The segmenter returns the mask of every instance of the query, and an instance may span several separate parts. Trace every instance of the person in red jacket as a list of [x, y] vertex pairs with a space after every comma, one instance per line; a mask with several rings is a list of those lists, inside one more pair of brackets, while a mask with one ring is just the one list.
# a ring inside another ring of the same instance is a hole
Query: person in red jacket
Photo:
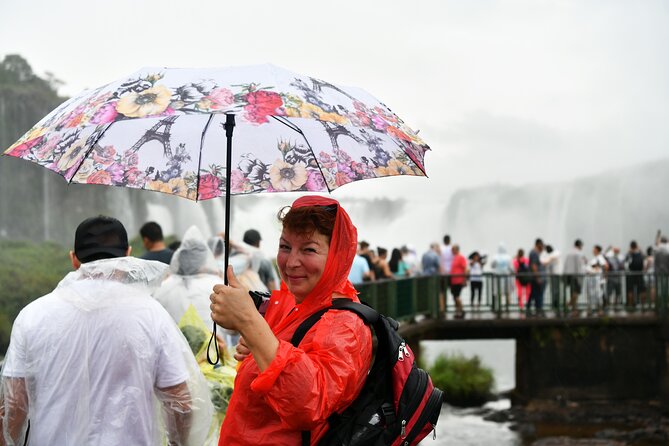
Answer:
[[453, 245], [452, 250], [453, 258], [451, 263], [450, 278], [450, 287], [454, 298], [456, 309], [454, 317], [460, 319], [464, 318], [465, 314], [460, 296], [461, 292], [467, 281], [467, 277], [469, 273], [468, 263], [465, 257], [461, 254], [459, 245]]
[[357, 231], [347, 214], [337, 201], [325, 197], [307, 196], [296, 200], [288, 212], [279, 217], [283, 225], [277, 260], [282, 280], [280, 290], [273, 292], [264, 319], [257, 311], [247, 292], [228, 269], [229, 285], [216, 285], [211, 298], [212, 319], [222, 327], [239, 331], [242, 336], [235, 356], [240, 362], [233, 393], [220, 434], [219, 445], [301, 445], [303, 431], [311, 431], [311, 444], [316, 444], [327, 430], [329, 416], [346, 408], [359, 394], [371, 364], [372, 348], [371, 331], [357, 315], [347, 311], [328, 311], [305, 336], [298, 348], [289, 342], [295, 330], [307, 317], [319, 310], [331, 306], [333, 298], [346, 298], [358, 303], [357, 292], [347, 278], [356, 251]]

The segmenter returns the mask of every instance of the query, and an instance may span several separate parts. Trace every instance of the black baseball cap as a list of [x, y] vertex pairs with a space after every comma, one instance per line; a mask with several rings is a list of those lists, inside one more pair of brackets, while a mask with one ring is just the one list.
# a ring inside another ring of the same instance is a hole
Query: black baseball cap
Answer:
[[84, 263], [105, 258], [121, 257], [127, 255], [128, 245], [127, 233], [121, 222], [114, 218], [105, 216], [99, 216], [85, 219], [77, 228], [75, 234], [74, 253], [80, 262]]
[[250, 245], [255, 245], [259, 243], [262, 239], [260, 234], [257, 230], [253, 229], [248, 229], [244, 234], [243, 238], [243, 242]]

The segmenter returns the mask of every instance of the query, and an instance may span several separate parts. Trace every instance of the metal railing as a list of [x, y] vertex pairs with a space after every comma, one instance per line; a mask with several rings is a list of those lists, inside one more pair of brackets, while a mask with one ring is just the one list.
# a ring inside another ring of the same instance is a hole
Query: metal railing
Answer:
[[[520, 315], [537, 315], [549, 317], [561, 317], [623, 315], [645, 312], [652, 312], [663, 317], [669, 316], [669, 276], [628, 272], [601, 274], [527, 276], [527, 285], [518, 275], [496, 275], [488, 272], [481, 276], [482, 287], [479, 303], [472, 301], [471, 277], [464, 285], [460, 297], [464, 310], [469, 314], [492, 314], [496, 317], [516, 317]], [[451, 288], [446, 286], [456, 276], [446, 275], [436, 275], [374, 281], [355, 285], [360, 293], [360, 299], [384, 314], [400, 321], [411, 320], [420, 315], [435, 318], [456, 311]], [[543, 288], [542, 301], [537, 303], [537, 294], [532, 296], [532, 287], [538, 289]]]

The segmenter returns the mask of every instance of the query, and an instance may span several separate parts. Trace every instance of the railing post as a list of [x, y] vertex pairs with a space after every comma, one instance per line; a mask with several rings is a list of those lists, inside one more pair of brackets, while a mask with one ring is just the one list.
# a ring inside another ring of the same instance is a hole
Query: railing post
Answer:
[[501, 317], [502, 312], [501, 297], [501, 281], [499, 275], [492, 276], [492, 280], [494, 283], [494, 288], [496, 292], [493, 293], [493, 307], [497, 317]]
[[412, 278], [414, 279], [410, 279], [412, 283], [411, 290], [411, 312], [412, 316], [411, 319], [415, 318], [416, 314], [417, 314], [418, 302], [418, 278]]
[[430, 300], [431, 316], [436, 320], [439, 316], [439, 306], [440, 284], [440, 278], [437, 274], [429, 277], [429, 288], [431, 291], [430, 296]]
[[669, 302], [669, 276], [663, 274], [661, 275], [656, 275], [656, 313], [659, 317], [666, 318], [668, 314], [667, 313]]

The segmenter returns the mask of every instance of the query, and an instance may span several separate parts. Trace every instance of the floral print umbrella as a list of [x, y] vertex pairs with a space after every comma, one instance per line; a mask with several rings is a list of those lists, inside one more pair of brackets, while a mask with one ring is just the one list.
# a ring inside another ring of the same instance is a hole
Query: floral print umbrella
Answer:
[[[326, 192], [356, 180], [395, 175], [425, 175], [424, 156], [429, 147], [385, 105], [361, 89], [337, 86], [311, 77], [299, 75], [271, 65], [215, 69], [189, 69], [145, 68], [126, 78], [73, 97], [45, 117], [4, 153], [34, 162], [62, 175], [69, 182], [120, 186], [164, 192], [194, 200], [206, 200], [225, 195], [265, 192], [305, 191]], [[234, 149], [229, 167], [226, 159], [225, 115], [235, 116]], [[225, 188], [229, 169], [230, 190]]]

